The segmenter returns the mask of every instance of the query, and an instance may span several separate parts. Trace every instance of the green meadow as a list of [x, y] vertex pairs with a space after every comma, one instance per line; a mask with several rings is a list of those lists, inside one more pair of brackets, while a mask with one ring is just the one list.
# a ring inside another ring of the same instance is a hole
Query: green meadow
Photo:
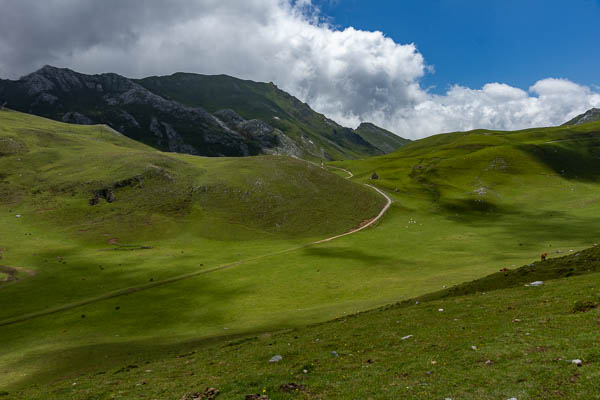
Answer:
[[[597, 399], [600, 388], [600, 351], [597, 345], [600, 320], [600, 247], [593, 247], [577, 253], [486, 277], [410, 300], [363, 313], [340, 317], [329, 322], [272, 333], [257, 333], [238, 338], [226, 337], [219, 340], [188, 343], [181, 347], [159, 347], [161, 356], [153, 359], [144, 347], [121, 348], [121, 352], [130, 352], [129, 358], [115, 366], [98, 365], [88, 373], [72, 375], [51, 384], [35, 385], [15, 394], [24, 399], [50, 398], [93, 399], [135, 398], [166, 399], [216, 398], [202, 395], [219, 391], [218, 399], [245, 399], [249, 394], [273, 399], [353, 399], [358, 398], [381, 399], [397, 398], [408, 399], [553, 399], [572, 398]], [[534, 288], [523, 283], [544, 278], [545, 284]], [[92, 347], [87, 349], [94, 358], [102, 358], [101, 351]], [[282, 357], [276, 364], [268, 361], [276, 354]]]
[[[423, 295], [537, 261], [544, 251], [551, 258], [575, 254], [596, 244], [599, 220], [600, 123], [512, 132], [478, 131], [444, 134], [413, 142], [386, 156], [330, 163], [355, 174], [350, 180], [345, 172], [286, 157], [206, 158], [159, 152], [126, 138], [103, 126], [73, 126], [10, 111], [1, 111], [0, 122], [0, 264], [13, 270], [0, 270], [0, 310], [0, 391], [30, 399], [48, 391], [48, 398], [178, 398], [201, 385], [219, 385], [223, 398], [243, 398], [244, 392], [266, 390], [273, 399], [293, 396], [276, 390], [285, 375], [311, 380], [312, 363], [322, 373], [299, 394], [300, 398], [373, 398], [446, 396], [496, 398], [536, 394], [536, 366], [527, 367], [525, 384], [510, 383], [511, 392], [492, 391], [491, 368], [469, 377], [469, 390], [455, 387], [475, 356], [508, 359], [505, 368], [520, 368], [532, 343], [521, 341], [513, 349], [504, 337], [509, 321], [497, 320], [490, 326], [484, 317], [513, 302], [532, 318], [535, 312], [548, 312], [541, 299], [556, 299], [557, 322], [591, 323], [569, 347], [586, 348], [597, 331], [597, 309], [571, 317], [562, 314], [575, 295], [597, 295], [597, 275], [568, 279], [569, 284], [552, 284], [536, 292], [527, 289], [503, 289], [484, 297], [473, 294], [434, 302], [424, 311], [418, 307], [396, 308], [350, 317], [354, 314]], [[322, 244], [313, 242], [352, 230], [378, 214], [386, 199], [362, 183], [370, 183], [385, 191], [394, 201], [388, 212], [373, 227]], [[445, 383], [433, 391], [421, 384], [421, 371], [433, 356], [444, 369]], [[415, 331], [427, 336], [426, 342], [407, 350], [404, 362], [393, 352], [401, 348], [380, 346]], [[471, 336], [456, 338], [453, 319], [441, 325], [435, 310], [454, 306], [451, 316], [472, 323]], [[376, 347], [373, 364], [357, 358], [349, 364], [334, 364], [330, 351], [355, 354]], [[486, 342], [478, 336], [498, 339], [490, 355], [462, 354], [466, 342]], [[272, 355], [286, 350], [292, 359], [272, 368], [267, 361]], [[345, 335], [347, 342], [333, 345], [314, 343], [315, 338]], [[271, 345], [270, 332], [298, 328], [303, 334], [284, 333]], [[148, 369], [155, 385], [140, 385]], [[566, 393], [594, 394], [591, 383], [579, 391]], [[598, 375], [579, 375], [579, 382], [592, 382]], [[190, 371], [203, 379], [184, 378], [191, 359]], [[127, 372], [113, 373], [129, 365], [140, 366]], [[532, 326], [542, 331], [541, 315]], [[540, 344], [553, 336], [544, 330]], [[452, 355], [462, 360], [451, 369]], [[337, 322], [303, 328], [337, 318]], [[479, 393], [472, 387], [485, 380]], [[194, 350], [194, 356], [175, 358]], [[351, 327], [339, 323], [347, 317]], [[109, 191], [114, 201], [103, 198]]]

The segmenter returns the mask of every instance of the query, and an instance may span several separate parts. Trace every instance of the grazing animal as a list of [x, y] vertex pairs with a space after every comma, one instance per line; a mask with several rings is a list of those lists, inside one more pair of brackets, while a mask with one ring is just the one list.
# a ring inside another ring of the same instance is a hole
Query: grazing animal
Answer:
[[540, 257], [541, 257], [541, 261], [546, 261], [547, 255], [547, 253], [542, 253]]

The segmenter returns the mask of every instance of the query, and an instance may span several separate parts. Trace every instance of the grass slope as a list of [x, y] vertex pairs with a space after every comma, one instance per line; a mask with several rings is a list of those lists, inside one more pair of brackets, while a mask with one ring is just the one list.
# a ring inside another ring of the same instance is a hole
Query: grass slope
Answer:
[[[109, 369], [98, 367], [83, 375], [76, 375], [49, 385], [34, 386], [12, 395], [21, 399], [37, 398], [104, 399], [118, 398], [189, 399], [211, 387], [220, 389], [219, 399], [240, 399], [249, 394], [260, 394], [272, 399], [359, 398], [383, 399], [396, 398], [428, 399], [435, 398], [490, 399], [514, 397], [544, 399], [577, 398], [597, 399], [600, 388], [600, 350], [597, 346], [600, 309], [600, 248], [594, 247], [576, 254], [493, 275], [433, 294], [382, 309], [337, 319], [327, 323], [279, 333], [223, 340], [202, 345], [191, 344], [183, 348], [165, 348], [161, 359], [155, 360], [136, 354], [120, 366]], [[527, 287], [523, 284], [539, 278], [547, 279], [542, 287]], [[267, 362], [274, 355], [282, 355], [282, 360], [275, 364]], [[578, 367], [568, 360], [582, 359], [582, 366]]]
[[410, 142], [410, 140], [400, 137], [389, 131], [378, 127], [371, 123], [361, 123], [355, 131], [358, 134], [365, 140], [383, 152], [387, 154], [399, 149], [401, 147]]
[[[0, 320], [4, 321], [66, 305], [74, 304], [112, 292], [214, 268], [226, 264], [300, 246], [359, 226], [361, 222], [376, 215], [386, 201], [371, 189], [354, 184], [306, 162], [285, 157], [257, 157], [238, 159], [208, 158], [162, 153], [124, 137], [103, 126], [74, 126], [10, 111], [1, 111], [0, 116], [0, 265], [6, 266], [17, 279], [0, 283]], [[100, 197], [98, 205], [90, 206], [89, 201], [98, 193], [111, 191], [116, 199], [111, 204]], [[0, 350], [0, 359], [8, 353], [19, 356], [19, 346]], [[8, 329], [1, 329], [0, 336], [7, 338]], [[198, 296], [204, 299], [208, 291]]]
[[[351, 181], [366, 182], [374, 170], [382, 177], [373, 183], [387, 191], [396, 200], [386, 215], [375, 227], [327, 243], [305, 246], [327, 231], [334, 233], [374, 215], [384, 201], [374, 193], [314, 166], [285, 158], [209, 159], [142, 152], [171, 177], [160, 174], [141, 191], [134, 187], [115, 190], [118, 202], [87, 206], [91, 190], [116, 182], [112, 180], [63, 192], [55, 210], [43, 211], [50, 206], [31, 206], [36, 198], [24, 185], [20, 196], [1, 206], [0, 235], [4, 251], [3, 265], [36, 270], [40, 273], [0, 289], [1, 322], [64, 305], [79, 306], [0, 327], [0, 340], [7, 345], [0, 350], [0, 387], [9, 391], [90, 371], [113, 371], [129, 364], [132, 358], [145, 361], [160, 360], [167, 351], [184, 352], [191, 342], [201, 344], [229, 336], [301, 327], [426, 294], [537, 259], [542, 251], [554, 256], [591, 246], [599, 225], [596, 144], [597, 125], [584, 125], [573, 128], [538, 129], [514, 133], [482, 131], [441, 135], [408, 144], [392, 155], [339, 164], [355, 174]], [[285, 171], [275, 193], [285, 192], [285, 197], [251, 192], [267, 207], [255, 211], [256, 202], [245, 203], [236, 190], [263, 187], [280, 168]], [[44, 177], [45, 172], [34, 168], [35, 160], [19, 165], [17, 151], [11, 143], [11, 156], [0, 158], [4, 168], [11, 167], [10, 185], [19, 186], [19, 174]], [[81, 170], [82, 183], [88, 182], [94, 151], [79, 158], [76, 152], [66, 151], [73, 158], [71, 174]], [[119, 163], [135, 161], [137, 152], [120, 145], [109, 150], [126, 152], [101, 166], [119, 171]], [[59, 167], [62, 158], [49, 157], [47, 184], [68, 179]], [[138, 291], [129, 290], [200, 271], [206, 272]], [[194, 188], [218, 187], [191, 197], [187, 179], [192, 179]], [[118, 179], [135, 177], [135, 162]], [[122, 245], [138, 245], [134, 248], [107, 244], [116, 237]], [[121, 289], [122, 296], [101, 297]], [[133, 208], [120, 200], [131, 196]], [[311, 190], [316, 178], [320, 192]], [[160, 195], [166, 186], [170, 197]], [[204, 202], [203, 193], [215, 200]]]

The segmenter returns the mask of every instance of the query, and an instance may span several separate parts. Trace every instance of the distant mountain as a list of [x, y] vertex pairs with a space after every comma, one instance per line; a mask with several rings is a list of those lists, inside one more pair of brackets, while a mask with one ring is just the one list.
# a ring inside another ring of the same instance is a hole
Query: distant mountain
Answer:
[[372, 155], [383, 154], [392, 150], [383, 151], [357, 132], [339, 125], [325, 116], [314, 111], [306, 104], [271, 83], [263, 83], [239, 79], [224, 75], [212, 76], [188, 73], [177, 73], [169, 76], [151, 77], [135, 81], [149, 90], [164, 97], [192, 107], [203, 107], [213, 113], [225, 108], [233, 109], [246, 119], [260, 119], [280, 130], [290, 137], [310, 154], [318, 158], [332, 159], [357, 158]]
[[571, 120], [562, 125], [578, 125], [586, 123], [600, 120], [600, 108], [592, 108], [584, 113], [577, 116]]
[[361, 123], [355, 131], [358, 134], [366, 141], [384, 153], [389, 153], [399, 149], [401, 147], [410, 142], [410, 140], [398, 136], [391, 132], [381, 128], [371, 123]]
[[281, 154], [310, 159], [349, 159], [381, 154], [385, 152], [362, 135], [339, 125], [313, 110], [306, 104], [271, 84], [246, 81], [222, 75], [218, 76], [179, 73], [163, 77], [153, 77], [137, 80], [111, 73], [94, 75], [86, 75], [67, 69], [46, 66], [41, 69], [18, 80], [0, 80], [0, 104], [6, 102], [9, 108], [67, 122], [81, 124], [106, 124], [131, 138], [165, 151], [211, 156], [242, 156], [262, 154]]

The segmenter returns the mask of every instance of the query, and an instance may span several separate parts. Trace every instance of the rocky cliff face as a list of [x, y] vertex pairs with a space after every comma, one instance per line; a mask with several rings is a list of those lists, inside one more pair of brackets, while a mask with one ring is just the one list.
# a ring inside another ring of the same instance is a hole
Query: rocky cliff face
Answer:
[[593, 108], [565, 123], [564, 125], [578, 125], [586, 123], [600, 120], [600, 108]]
[[6, 102], [9, 108], [76, 124], [106, 124], [132, 138], [166, 151], [212, 156], [243, 156], [276, 152], [280, 143], [285, 142], [282, 132], [259, 120], [247, 121], [230, 110], [231, 116], [226, 112], [221, 113], [224, 121], [200, 107], [190, 107], [162, 97], [126, 78], [115, 74], [85, 75], [70, 70], [47, 66], [16, 81], [0, 81], [0, 103]]
[[47, 66], [16, 81], [0, 80], [0, 105], [6, 102], [9, 108], [65, 122], [80, 124], [105, 124], [131, 138], [162, 150], [208, 156], [244, 156], [262, 154], [281, 154], [310, 159], [349, 159], [382, 154], [396, 148], [395, 135], [375, 127], [365, 135], [340, 125], [313, 110], [306, 104], [272, 84], [242, 80], [224, 75], [211, 76], [182, 73], [161, 77], [151, 77], [135, 80], [111, 73], [87, 75], [70, 70]]

